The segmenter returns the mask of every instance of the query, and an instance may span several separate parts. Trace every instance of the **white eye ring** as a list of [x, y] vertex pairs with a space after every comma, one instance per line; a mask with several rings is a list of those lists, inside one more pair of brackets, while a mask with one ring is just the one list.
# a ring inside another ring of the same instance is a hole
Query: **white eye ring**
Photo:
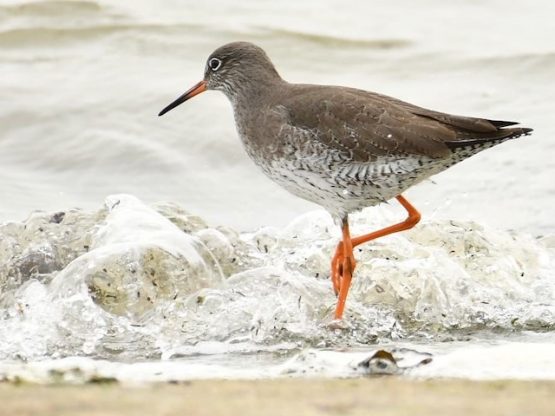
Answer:
[[210, 70], [216, 71], [221, 67], [222, 63], [222, 62], [220, 59], [216, 58], [211, 58], [208, 63], [208, 66], [212, 69]]

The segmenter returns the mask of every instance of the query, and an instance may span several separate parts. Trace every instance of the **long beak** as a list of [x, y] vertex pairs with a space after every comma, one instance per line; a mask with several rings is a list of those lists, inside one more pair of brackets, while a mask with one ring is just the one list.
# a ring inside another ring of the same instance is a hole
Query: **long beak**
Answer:
[[163, 115], [169, 111], [183, 103], [189, 99], [207, 90], [206, 83], [204, 80], [198, 83], [191, 88], [162, 110], [158, 115], [159, 116]]

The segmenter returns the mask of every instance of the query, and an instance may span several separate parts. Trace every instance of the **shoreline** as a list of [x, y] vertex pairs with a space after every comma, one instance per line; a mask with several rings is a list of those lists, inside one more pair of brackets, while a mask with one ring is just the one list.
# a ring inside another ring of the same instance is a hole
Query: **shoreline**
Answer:
[[307, 379], [219, 380], [188, 381], [176, 384], [166, 383], [131, 386], [100, 380], [95, 384], [74, 385], [62, 384], [42, 385], [23, 383], [0, 383], [0, 415], [84, 416], [141, 415], [157, 416], [182, 415], [281, 415], [285, 414], [304, 415], [360, 415], [377, 414], [390, 416], [443, 414], [448, 409], [450, 416], [474, 415], [500, 415], [515, 414], [552, 415], [555, 407], [555, 381], [529, 381], [513, 380], [475, 381], [460, 379], [417, 380], [400, 377], [374, 377], [351, 379]]

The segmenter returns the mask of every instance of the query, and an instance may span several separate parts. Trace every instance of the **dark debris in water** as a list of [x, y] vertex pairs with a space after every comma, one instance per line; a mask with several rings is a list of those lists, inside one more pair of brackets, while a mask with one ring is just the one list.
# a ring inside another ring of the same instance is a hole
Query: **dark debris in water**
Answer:
[[94, 375], [87, 381], [90, 384], [109, 384], [118, 383], [118, 382], [117, 378], [104, 376]]
[[[395, 349], [390, 351], [382, 350], [378, 350], [370, 357], [358, 363], [357, 368], [362, 370], [367, 375], [394, 375], [401, 374], [408, 370], [428, 364], [432, 362], [432, 355], [428, 353], [423, 353], [405, 349], [399, 350]], [[398, 362], [407, 361], [406, 355], [413, 355], [424, 356], [424, 358], [418, 357], [416, 361], [411, 360], [410, 364], [400, 365]]]
[[65, 212], [58, 212], [54, 214], [53, 214], [50, 220], [50, 223], [60, 224], [63, 220], [65, 217]]

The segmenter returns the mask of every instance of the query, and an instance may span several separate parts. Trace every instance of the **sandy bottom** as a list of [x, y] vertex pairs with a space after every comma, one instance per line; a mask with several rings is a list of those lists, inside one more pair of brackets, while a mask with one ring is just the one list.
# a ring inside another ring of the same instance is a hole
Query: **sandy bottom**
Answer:
[[255, 381], [228, 381], [222, 380], [186, 382], [178, 385], [160, 384], [141, 387], [127, 387], [114, 383], [103, 383], [74, 386], [62, 385], [47, 386], [23, 384], [15, 385], [6, 383], [0, 386], [0, 415], [82, 416], [141, 415], [243, 415], [352, 415], [419, 415], [444, 414], [447, 409], [450, 416], [465, 415], [553, 415], [555, 411], [555, 381], [498, 381], [480, 382], [464, 380], [439, 380], [417, 381], [391, 377], [384, 378], [331, 380], [316, 379], [290, 379]]

